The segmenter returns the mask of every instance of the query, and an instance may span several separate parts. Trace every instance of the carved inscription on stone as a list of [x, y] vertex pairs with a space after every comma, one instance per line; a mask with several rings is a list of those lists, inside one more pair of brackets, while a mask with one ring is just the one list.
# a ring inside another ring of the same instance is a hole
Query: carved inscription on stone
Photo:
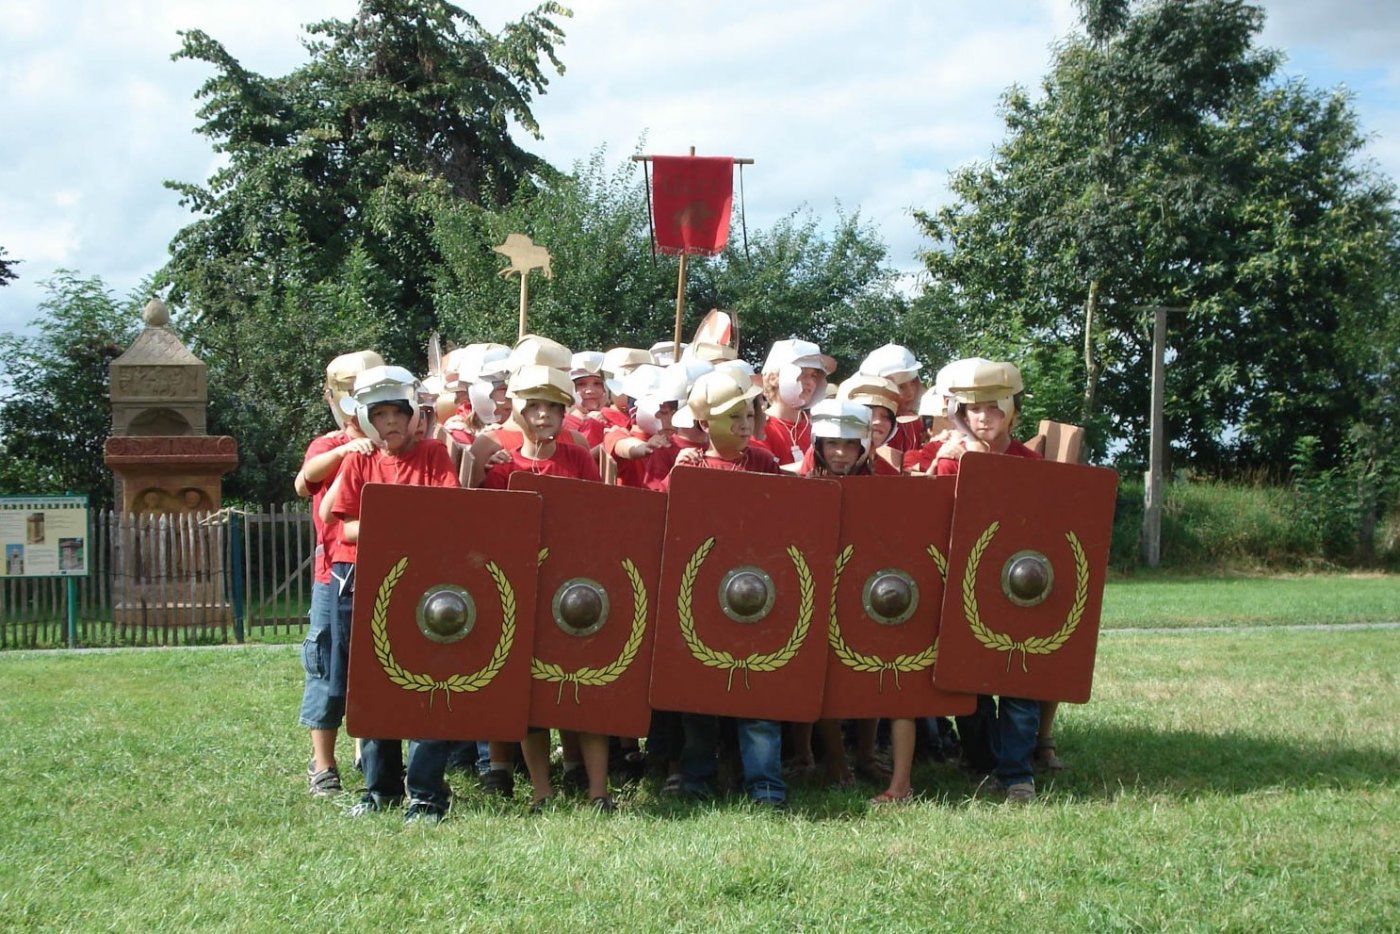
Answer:
[[126, 366], [114, 369], [113, 398], [165, 398], [174, 399], [195, 397], [198, 391], [198, 374], [193, 368], [172, 366]]

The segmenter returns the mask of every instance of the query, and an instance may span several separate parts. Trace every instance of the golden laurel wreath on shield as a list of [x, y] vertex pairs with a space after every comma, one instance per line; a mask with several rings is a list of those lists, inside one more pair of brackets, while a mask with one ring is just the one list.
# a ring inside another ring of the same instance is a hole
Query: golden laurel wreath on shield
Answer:
[[487, 664], [472, 674], [457, 674], [444, 679], [437, 679], [427, 674], [411, 672], [401, 666], [394, 657], [387, 629], [387, 612], [393, 591], [406, 569], [409, 560], [406, 555], [392, 567], [380, 585], [371, 617], [371, 630], [376, 657], [390, 681], [408, 691], [432, 694], [439, 690], [447, 692], [449, 707], [451, 693], [473, 693], [488, 686], [505, 665], [512, 646], [516, 630], [516, 599], [508, 578], [497, 564], [488, 561], [486, 568], [497, 588], [503, 619], [501, 633]]
[[1049, 655], [1061, 648], [1074, 633], [1082, 619], [1086, 604], [1089, 572], [1087, 559], [1080, 541], [1072, 530], [1064, 534], [1074, 557], [1076, 576], [1074, 598], [1065, 622], [1055, 633], [1047, 637], [1032, 637], [1022, 640], [1014, 640], [1007, 634], [992, 630], [981, 621], [975, 590], [978, 567], [982, 557], [999, 527], [999, 522], [993, 521], [977, 540], [970, 554], [962, 585], [964, 613], [974, 636], [981, 644], [989, 649], [1008, 653], [1007, 664], [1008, 672], [1015, 652], [1021, 651], [1023, 672], [1027, 672], [1026, 655]]
[[692, 610], [694, 585], [701, 566], [715, 544], [716, 538], [712, 536], [701, 544], [689, 559], [682, 573], [677, 601], [677, 610], [682, 635], [692, 655], [706, 667], [722, 668], [728, 671], [727, 691], [732, 690], [733, 673], [737, 670], [744, 670], [745, 687], [749, 689], [748, 672], [770, 672], [779, 670], [795, 657], [810, 629], [814, 603], [814, 583], [809, 569], [801, 552], [794, 546], [787, 546], [786, 552], [792, 562], [799, 580], [799, 608], [794, 628], [785, 644], [775, 652], [761, 654], [753, 653], [739, 660], [727, 651], [712, 649], [697, 636]]
[[[556, 704], [562, 702], [562, 692], [566, 684], [573, 683], [575, 703], [579, 703], [579, 686], [602, 687], [615, 682], [630, 666], [635, 659], [644, 637], [648, 603], [646, 590], [639, 571], [630, 559], [623, 559], [621, 563], [630, 583], [634, 608], [632, 629], [617, 658], [602, 668], [583, 667], [568, 673], [561, 666], [531, 657], [531, 674], [533, 679], [560, 684]], [[548, 556], [548, 548], [539, 550], [538, 564], [542, 565]]]
[[[840, 580], [853, 554], [854, 546], [848, 544], [837, 558], [831, 596], [828, 641], [834, 653], [843, 664], [857, 672], [878, 672], [877, 690], [883, 692], [883, 674], [887, 671], [893, 672], [896, 690], [900, 690], [899, 674], [914, 673], [928, 669], [936, 663], [938, 647], [937, 636], [928, 647], [916, 654], [903, 654], [887, 661], [875, 655], [866, 655], [853, 650], [845, 640], [838, 621], [837, 596]], [[935, 564], [946, 586], [947, 560], [935, 546], [931, 544], [925, 550]]]

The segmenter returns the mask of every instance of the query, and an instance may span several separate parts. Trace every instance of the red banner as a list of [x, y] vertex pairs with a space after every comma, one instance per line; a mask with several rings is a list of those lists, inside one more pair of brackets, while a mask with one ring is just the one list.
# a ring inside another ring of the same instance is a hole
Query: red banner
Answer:
[[656, 245], [660, 252], [669, 254], [716, 255], [723, 250], [728, 237], [733, 193], [733, 159], [729, 157], [653, 156], [653, 209]]

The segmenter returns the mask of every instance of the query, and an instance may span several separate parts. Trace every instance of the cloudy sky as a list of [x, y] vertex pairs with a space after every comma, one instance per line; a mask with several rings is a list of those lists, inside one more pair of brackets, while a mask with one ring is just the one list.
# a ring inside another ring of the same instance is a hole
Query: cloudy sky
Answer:
[[[757, 160], [743, 176], [750, 224], [761, 226], [804, 206], [824, 217], [857, 211], [880, 231], [898, 268], [914, 272], [922, 242], [909, 211], [943, 204], [949, 170], [987, 155], [1003, 134], [996, 112], [998, 96], [1013, 82], [1034, 86], [1048, 64], [1051, 45], [1074, 26], [1073, 0], [784, 0], [669, 3], [652, 0], [574, 0], [561, 57], [567, 70], [533, 106], [545, 139], [526, 144], [555, 165], [568, 166], [605, 145], [613, 162], [624, 160], [644, 137], [646, 152], [745, 156]], [[0, 290], [0, 331], [24, 329], [43, 293], [39, 283], [60, 267], [99, 277], [120, 296], [164, 263], [169, 240], [190, 218], [163, 180], [204, 181], [217, 162], [205, 139], [194, 134], [194, 92], [209, 73], [200, 63], [170, 61], [181, 29], [200, 28], [222, 42], [246, 68], [268, 75], [283, 74], [305, 61], [301, 25], [327, 18], [349, 18], [357, 6], [350, 0], [0, 0], [0, 244], [19, 265], [20, 280]], [[1389, 176], [1400, 179], [1400, 4], [1347, 0], [1263, 0], [1270, 16], [1262, 41], [1287, 53], [1286, 71], [1320, 87], [1347, 86], [1371, 140], [1370, 155]], [[457, 0], [492, 30], [534, 6], [522, 0]]]

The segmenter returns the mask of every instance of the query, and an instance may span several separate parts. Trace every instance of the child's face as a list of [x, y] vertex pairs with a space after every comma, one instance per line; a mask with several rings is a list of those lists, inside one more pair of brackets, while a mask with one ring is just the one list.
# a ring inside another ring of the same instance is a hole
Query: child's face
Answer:
[[574, 381], [575, 391], [579, 398], [579, 408], [585, 412], [601, 411], [606, 401], [604, 380], [598, 376], [585, 376]]
[[498, 423], [503, 422], [508, 418], [512, 410], [512, 403], [508, 395], [505, 384], [496, 384], [490, 395], [495, 404], [495, 415]]
[[746, 448], [752, 435], [754, 420], [753, 407], [747, 403], [731, 414], [715, 417], [705, 423], [705, 429], [711, 440], [711, 444], [718, 452], [736, 452]]
[[822, 369], [810, 367], [803, 367], [798, 378], [798, 384], [801, 390], [801, 395], [804, 405], [817, 401], [814, 397], [819, 385], [825, 380], [825, 373]]
[[888, 410], [880, 406], [871, 406], [870, 410], [871, 414], [871, 441], [872, 447], [879, 448], [885, 444], [893, 432], [895, 423]]
[[672, 420], [674, 415], [678, 408], [678, 404], [674, 401], [662, 402], [656, 412], [656, 416], [664, 431], [674, 430]]
[[524, 424], [538, 444], [554, 440], [561, 431], [566, 408], [560, 403], [542, 400], [526, 400], [521, 415]]
[[838, 475], [846, 475], [854, 468], [858, 461], [862, 452], [862, 446], [858, 440], [849, 439], [823, 438], [819, 440], [822, 457], [831, 472]]
[[898, 385], [900, 396], [900, 411], [910, 413], [916, 411], [918, 403], [923, 391], [923, 385], [917, 377], [913, 377]]
[[412, 440], [408, 433], [411, 417], [399, 403], [387, 402], [373, 405], [369, 410], [369, 420], [388, 452], [392, 454], [401, 450]]
[[964, 417], [974, 437], [984, 443], [991, 444], [1005, 438], [1010, 431], [1011, 421], [995, 401], [966, 404], [963, 409]]

